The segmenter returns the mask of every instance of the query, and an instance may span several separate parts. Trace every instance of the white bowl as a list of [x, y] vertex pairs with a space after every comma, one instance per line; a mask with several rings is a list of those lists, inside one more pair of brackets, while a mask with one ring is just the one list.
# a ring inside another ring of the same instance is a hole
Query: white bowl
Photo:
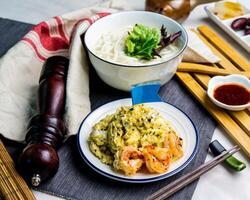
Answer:
[[250, 90], [250, 82], [248, 78], [246, 76], [234, 74], [235, 75], [221, 76], [216, 76], [210, 79], [208, 86], [208, 88], [207, 93], [212, 102], [216, 104], [216, 105], [220, 107], [228, 110], [237, 111], [242, 110], [250, 106], [250, 102], [246, 104], [242, 105], [228, 105], [223, 103], [219, 101], [214, 98], [214, 91], [218, 86], [229, 83], [237, 83], [244, 86]]
[[[92, 25], [90, 26], [85, 35], [85, 43], [89, 56], [91, 62], [97, 73], [104, 82], [113, 87], [121, 90], [130, 91], [131, 87], [136, 84], [141, 83], [152, 81], [158, 81], [162, 84], [164, 84], [172, 78], [176, 71], [178, 66], [182, 59], [183, 53], [187, 45], [188, 36], [184, 28], [179, 24], [175, 21], [165, 16], [158, 14], [150, 12], [142, 11], [127, 11], [109, 15], [97, 21]], [[135, 65], [126, 65], [108, 61], [101, 58], [94, 53], [94, 48], [98, 38], [100, 38], [102, 34], [107, 31], [116, 31], [128, 26], [134, 25], [137, 24], [141, 24], [152, 27], [156, 27], [160, 28], [163, 24], [167, 29], [168, 33], [173, 33], [178, 31], [182, 31], [182, 35], [178, 39], [178, 44], [179, 48], [178, 52], [167, 60], [155, 64]]]

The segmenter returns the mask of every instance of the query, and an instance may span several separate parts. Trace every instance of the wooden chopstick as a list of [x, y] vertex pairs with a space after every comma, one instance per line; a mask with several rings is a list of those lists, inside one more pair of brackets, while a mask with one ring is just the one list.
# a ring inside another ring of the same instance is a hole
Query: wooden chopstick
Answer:
[[181, 189], [201, 176], [219, 164], [232, 155], [240, 150], [241, 149], [237, 146], [234, 146], [234, 147], [228, 150], [217, 156], [211, 160], [205, 163], [193, 171], [181, 177], [173, 182], [162, 188], [145, 199], [146, 200], [161, 200], [165, 199]]
[[[238, 66], [233, 65], [222, 53], [222, 50], [218, 49], [215, 48], [201, 33], [194, 30], [193, 30], [200, 38], [212, 51], [215, 54], [221, 59], [221, 62], [214, 64], [213, 65], [214, 68], [224, 68], [224, 70], [238, 70], [240, 73], [240, 68], [239, 70]], [[228, 112], [231, 116], [247, 134], [250, 136], [250, 116], [246, 111], [248, 110], [244, 110], [242, 111], [234, 112], [232, 111]], [[208, 83], [210, 79], [210, 76], [206, 75], [196, 74], [194, 74], [194, 76], [201, 85], [206, 89], [207, 89]], [[214, 37], [216, 37], [216, 40], [221, 40], [219, 41], [223, 42], [223, 38], [222, 40], [218, 35], [214, 33]], [[212, 30], [208, 28], [208, 29], [211, 33]], [[236, 52], [235, 50], [235, 54], [239, 54]], [[243, 69], [244, 67], [245, 66], [240, 67]], [[206, 33], [206, 32], [207, 31], [203, 32]], [[200, 28], [199, 26], [198, 29]]]
[[[220, 37], [209, 27], [205, 25], [202, 25], [198, 27], [198, 29], [199, 33], [209, 42], [209, 46], [216, 47], [216, 50], [214, 47], [213, 51], [217, 51], [220, 53], [218, 54], [223, 54], [223, 60], [219, 63], [221, 63], [223, 68], [235, 68], [235, 66], [240, 69], [244, 71], [250, 71], [250, 62], [248, 61], [244, 58], [236, 51], [224, 40]], [[247, 108], [248, 113], [250, 116], [250, 108]]]
[[[242, 111], [236, 111], [238, 112], [232, 111], [227, 111], [231, 117], [235, 120], [242, 129], [250, 136], [250, 117], [244, 110]], [[210, 77], [206, 75], [196, 74], [194, 74], [194, 77], [199, 83], [203, 88], [207, 90]]]
[[[202, 25], [197, 28], [199, 33], [198, 35], [211, 49], [215, 54], [221, 58], [221, 62], [217, 64], [219, 65], [225, 69], [231, 69], [235, 70], [240, 69], [244, 71], [250, 71], [250, 62], [248, 61], [244, 58], [236, 51], [224, 40], [220, 37], [209, 27], [205, 25]], [[248, 113], [250, 116], [250, 108], [247, 108]]]
[[220, 108], [214, 105], [209, 99], [206, 93], [206, 91], [189, 73], [183, 72], [177, 72], [176, 74], [177, 76], [181, 81], [184, 85], [192, 94], [214, 118], [224, 129], [228, 134], [241, 148], [246, 154], [249, 158], [250, 156], [250, 138], [247, 134], [230, 116], [227, 112]]
[[214, 46], [225, 56], [226, 56], [228, 60], [229, 60], [236, 66], [241, 69], [245, 71], [250, 71], [250, 62], [245, 59], [241, 54], [236, 51], [235, 50], [230, 44], [220, 37], [209, 27], [205, 25], [202, 25], [198, 27], [198, 31]]
[[186, 63], [184, 62], [180, 64], [177, 70], [179, 72], [185, 72], [194, 73], [210, 75], [223, 75], [238, 74], [246, 76], [249, 78], [250, 78], [250, 71], [241, 71], [237, 70], [225, 69], [217, 68], [209, 66], [202, 64]]

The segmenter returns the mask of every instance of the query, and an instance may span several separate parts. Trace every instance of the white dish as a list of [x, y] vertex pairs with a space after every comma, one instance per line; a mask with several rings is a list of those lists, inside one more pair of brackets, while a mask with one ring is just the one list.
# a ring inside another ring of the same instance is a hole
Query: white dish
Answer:
[[[104, 82], [113, 87], [122, 90], [129, 91], [133, 85], [150, 81], [158, 81], [162, 84], [164, 84], [172, 78], [176, 71], [178, 66], [181, 61], [183, 56], [183, 52], [187, 45], [187, 34], [184, 28], [179, 24], [173, 20], [165, 16], [155, 13], [143, 11], [128, 11], [124, 12], [121, 12], [109, 15], [97, 21], [92, 25], [89, 28], [86, 32], [84, 40], [89, 56], [91, 62], [97, 73]], [[179, 50], [171, 57], [166, 60], [153, 64], [128, 65], [124, 64], [120, 64], [113, 62], [108, 61], [98, 56], [94, 53], [95, 45], [97, 41], [105, 31], [116, 31], [128, 26], [133, 26], [136, 24], [141, 24], [152, 27], [158, 27], [159, 29], [163, 25], [166, 27], [169, 34], [177, 32], [182, 30], [182, 35], [178, 39], [178, 45]]]
[[249, 10], [242, 5], [242, 6], [244, 9], [246, 14], [238, 17], [225, 20], [222, 20], [217, 16], [213, 13], [213, 10], [215, 3], [208, 4], [210, 5], [205, 6], [205, 10], [208, 16], [220, 27], [226, 32], [236, 41], [244, 48], [249, 52], [250, 52], [250, 35], [244, 35], [244, 31], [235, 31], [231, 28], [231, 24], [235, 19], [243, 17], [250, 18], [250, 10]]
[[242, 105], [234, 105], [236, 106], [229, 105], [222, 103], [214, 98], [214, 91], [218, 86], [229, 83], [237, 83], [244, 86], [250, 90], [250, 81], [247, 77], [240, 75], [234, 74], [236, 75], [222, 76], [216, 76], [210, 79], [208, 86], [208, 88], [207, 93], [212, 102], [216, 104], [216, 105], [220, 107], [228, 110], [237, 111], [242, 110], [250, 106], [250, 101], [248, 104]]
[[136, 183], [141, 183], [152, 182], [164, 179], [173, 175], [177, 173], [186, 167], [191, 161], [194, 157], [197, 151], [199, 138], [197, 131], [194, 125], [188, 116], [179, 109], [172, 105], [164, 102], [144, 103], [154, 108], [174, 127], [178, 134], [183, 140], [183, 144], [184, 156], [177, 161], [171, 164], [170, 169], [166, 173], [162, 174], [153, 174], [137, 173], [136, 175], [128, 177], [121, 173], [115, 171], [109, 166], [104, 164], [96, 157], [91, 153], [87, 140], [92, 130], [93, 125], [109, 114], [113, 114], [117, 108], [121, 106], [132, 105], [132, 99], [122, 99], [115, 101], [111, 102], [100, 107], [89, 114], [83, 121], [79, 129], [77, 138], [78, 144], [78, 148], [83, 159], [92, 169], [101, 174], [109, 178], [123, 182]]

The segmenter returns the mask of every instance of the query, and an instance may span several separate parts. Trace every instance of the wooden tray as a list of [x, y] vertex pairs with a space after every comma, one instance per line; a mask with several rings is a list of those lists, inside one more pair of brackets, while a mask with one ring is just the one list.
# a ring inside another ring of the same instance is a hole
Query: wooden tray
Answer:
[[36, 199], [26, 183], [23, 179], [18, 173], [15, 168], [15, 166], [14, 162], [11, 158], [6, 149], [0, 138], [0, 199], [9, 200], [34, 200]]
[[[187, 88], [204, 107], [224, 129], [228, 134], [241, 148], [245, 152], [248, 157], [250, 157], [250, 108], [243, 111], [227, 111], [220, 108], [214, 105], [209, 99], [206, 93], [207, 87], [211, 76], [202, 74], [195, 73], [181, 72], [177, 72], [176, 75]], [[195, 31], [198, 35], [211, 49], [217, 56], [221, 58], [220, 62], [216, 64], [208, 64], [207, 66], [226, 69], [229, 70], [250, 71], [250, 63], [245, 59], [237, 52], [225, 41], [213, 31], [210, 27], [204, 25], [200, 25]], [[181, 63], [181, 66], [191, 67], [198, 64], [188, 63]]]

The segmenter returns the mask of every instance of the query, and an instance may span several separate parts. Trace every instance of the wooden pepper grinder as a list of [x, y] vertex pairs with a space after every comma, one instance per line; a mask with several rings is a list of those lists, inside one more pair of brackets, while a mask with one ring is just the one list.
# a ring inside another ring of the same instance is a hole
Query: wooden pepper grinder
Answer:
[[146, 0], [146, 10], [149, 11], [156, 12], [167, 16], [180, 22], [187, 18], [190, 12], [197, 6], [201, 4], [218, 1], [220, 0]]
[[18, 161], [18, 168], [24, 178], [34, 186], [38, 186], [42, 181], [52, 176], [57, 172], [59, 165], [59, 159], [56, 150], [63, 140], [65, 132], [65, 127], [63, 122], [63, 118], [65, 103], [65, 99], [66, 79], [69, 62], [67, 58], [60, 56], [55, 56], [48, 58], [44, 65], [40, 76], [38, 94], [38, 114], [32, 117], [28, 125], [25, 141], [28, 144], [21, 154]]

